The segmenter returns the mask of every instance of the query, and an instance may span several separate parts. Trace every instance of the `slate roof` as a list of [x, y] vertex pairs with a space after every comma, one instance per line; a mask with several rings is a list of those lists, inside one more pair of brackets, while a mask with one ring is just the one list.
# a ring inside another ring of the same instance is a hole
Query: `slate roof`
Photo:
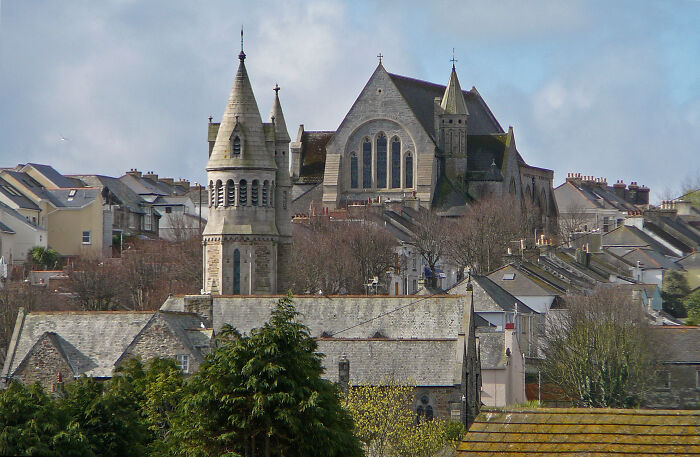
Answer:
[[602, 236], [602, 242], [603, 246], [633, 246], [638, 247], [647, 246], [660, 253], [667, 256], [674, 256], [675, 254], [665, 246], [641, 230], [634, 226], [622, 225], [607, 233]]
[[[100, 189], [94, 188], [78, 188], [76, 189], [46, 189], [46, 194], [50, 196], [50, 200], [56, 207], [75, 208], [81, 208], [93, 202], [96, 198], [100, 196]], [[75, 191], [73, 197], [69, 196], [72, 191]]]
[[621, 454], [632, 456], [657, 455], [688, 455], [700, 453], [700, 411], [560, 408], [488, 410], [480, 413], [457, 448], [456, 457], [479, 456], [514, 456], [555, 455], [563, 457], [616, 455]]
[[211, 329], [201, 328], [202, 319], [192, 313], [138, 311], [126, 311], [124, 312], [39, 312], [18, 315], [18, 333], [13, 334], [2, 372], [2, 379], [11, 377], [29, 354], [34, 346], [44, 339], [48, 339], [62, 354], [67, 363], [72, 367], [74, 376], [85, 375], [91, 377], [110, 377], [115, 366], [151, 320], [157, 317], [163, 319], [178, 337], [182, 344], [189, 347], [196, 358], [202, 359], [201, 350], [208, 347], [208, 340], [211, 336]]
[[665, 363], [681, 363], [700, 364], [700, 327], [694, 326], [656, 326], [651, 328], [654, 336], [663, 348], [662, 353], [662, 361]]
[[0, 177], [0, 192], [19, 207], [24, 209], [39, 210], [39, 206], [12, 185]]
[[140, 195], [156, 195], [165, 196], [170, 194], [170, 189], [166, 184], [142, 177], [137, 177], [129, 174], [125, 174], [118, 179], [134, 192]]
[[74, 175], [79, 179], [89, 186], [97, 188], [106, 188], [118, 199], [120, 204], [125, 206], [130, 211], [136, 213], [143, 213], [144, 211], [141, 205], [143, 201], [139, 195], [117, 178], [100, 175]]
[[0, 232], [10, 234], [14, 234], [15, 232], [13, 229], [4, 224], [0, 221]]
[[335, 133], [334, 131], [303, 131], [301, 139], [301, 155], [300, 180], [306, 182], [315, 182], [323, 179], [326, 159], [326, 146]]
[[506, 365], [505, 342], [505, 333], [501, 331], [485, 331], [480, 329], [475, 333], [479, 340], [479, 345], [481, 365], [481, 369], [505, 369]]
[[13, 373], [37, 341], [48, 332], [58, 335], [60, 346], [74, 368], [76, 375], [85, 374], [92, 377], [110, 377], [115, 362], [136, 335], [152, 317], [153, 312], [40, 312], [26, 314], [14, 347], [9, 348], [3, 372], [3, 378]]
[[579, 182], [567, 180], [564, 184], [560, 185], [558, 188], [566, 185], [570, 185], [576, 188], [590, 203], [599, 208], [613, 208], [623, 212], [632, 211], [636, 211], [637, 207], [619, 196], [614, 191], [614, 187], [601, 185], [585, 181]]
[[636, 248], [620, 257], [632, 265], [636, 265], [636, 262], [639, 261], [641, 267], [649, 269], [668, 269], [677, 270], [681, 268], [678, 264], [659, 253], [651, 249]]
[[350, 382], [354, 385], [378, 385], [385, 384], [387, 380], [407, 380], [419, 386], [452, 386], [461, 384], [462, 354], [457, 339], [402, 339], [367, 339], [363, 340], [349, 339], [322, 338], [317, 340], [319, 346], [318, 351], [326, 355], [322, 363], [327, 368], [324, 378], [334, 382], [338, 381], [338, 362], [343, 355], [350, 363]]
[[[474, 294], [474, 307], [475, 312], [501, 311], [514, 312], [517, 303], [518, 313], [537, 313], [502, 287], [486, 276], [472, 276], [471, 278]], [[451, 294], [466, 294], [469, 279], [464, 279], [447, 291]]]
[[[389, 73], [389, 76], [425, 130], [432, 138], [436, 138], [434, 124], [434, 101], [436, 97], [442, 98], [445, 92], [446, 86]], [[491, 112], [476, 89], [472, 88], [468, 91], [462, 91], [469, 115], [468, 122], [470, 134], [482, 135], [496, 133], [504, 133], [504, 131]]]
[[[509, 264], [487, 275], [487, 277], [511, 294], [521, 296], [547, 296], [556, 295], [557, 293], [545, 284], [541, 284], [513, 266]], [[512, 281], [503, 279], [506, 274], [514, 274]]]
[[74, 183], [54, 169], [54, 168], [48, 165], [32, 163], [25, 164], [34, 168], [50, 181], [58, 188], [70, 188], [74, 187]]
[[[311, 336], [318, 339], [320, 352], [325, 353], [326, 378], [337, 379], [338, 371], [337, 362], [343, 354], [350, 360], [351, 382], [361, 384], [374, 384], [387, 377], [411, 377], [413, 381], [425, 386], [452, 386], [461, 382], [460, 374], [466, 342], [465, 334], [470, 326], [471, 311], [467, 297], [455, 295], [441, 296], [294, 296], [294, 302], [302, 322], [309, 327]], [[213, 296], [213, 328], [217, 330], [228, 323], [245, 334], [267, 322], [279, 296]], [[170, 296], [160, 309], [165, 311], [183, 311], [185, 296]]]
[[694, 268], [700, 268], [700, 252], [693, 252], [680, 259], [675, 262], [680, 265], [685, 269]]

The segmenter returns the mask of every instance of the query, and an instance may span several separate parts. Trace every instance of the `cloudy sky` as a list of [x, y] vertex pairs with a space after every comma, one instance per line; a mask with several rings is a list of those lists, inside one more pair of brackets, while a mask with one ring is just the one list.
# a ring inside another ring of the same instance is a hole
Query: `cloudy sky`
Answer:
[[32, 161], [50, 164], [64, 174], [97, 173], [118, 176], [130, 168], [202, 181], [207, 154], [206, 131], [207, 117], [220, 118], [235, 74], [241, 25], [245, 30], [246, 61], [262, 116], [268, 117], [275, 82], [282, 87], [280, 95], [292, 138], [301, 122], [309, 129], [335, 130], [378, 63], [376, 56], [381, 51], [387, 71], [442, 84], [447, 83], [453, 46], [462, 87], [476, 86], [503, 126], [514, 125], [518, 149], [532, 165], [555, 169], [555, 186], [571, 171], [649, 185], [655, 197], [678, 188], [681, 181], [700, 176], [700, 0], [631, 1], [521, 0], [477, 1], [284, 1], [68, 0], [0, 0], [0, 167]]

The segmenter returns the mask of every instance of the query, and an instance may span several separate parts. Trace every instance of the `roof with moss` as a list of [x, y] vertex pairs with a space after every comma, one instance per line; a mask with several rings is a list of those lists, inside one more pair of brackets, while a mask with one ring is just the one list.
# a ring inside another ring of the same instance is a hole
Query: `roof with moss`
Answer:
[[483, 411], [477, 418], [457, 448], [456, 456], [528, 456], [537, 455], [582, 456], [624, 455], [635, 456], [658, 455], [700, 455], [700, 411], [664, 410], [556, 408], [537, 408], [533, 409], [512, 409]]

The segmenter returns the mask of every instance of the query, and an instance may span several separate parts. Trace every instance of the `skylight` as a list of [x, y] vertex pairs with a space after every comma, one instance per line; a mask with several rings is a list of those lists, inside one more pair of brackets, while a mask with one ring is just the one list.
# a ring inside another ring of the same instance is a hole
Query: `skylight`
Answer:
[[503, 280], [514, 280], [515, 274], [516, 273], [505, 273], [503, 276]]

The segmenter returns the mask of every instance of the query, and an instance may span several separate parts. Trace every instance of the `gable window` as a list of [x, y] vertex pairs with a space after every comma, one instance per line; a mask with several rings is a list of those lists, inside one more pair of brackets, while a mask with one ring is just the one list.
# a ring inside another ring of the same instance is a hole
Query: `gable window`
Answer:
[[83, 231], [82, 234], [82, 244], [87, 244], [87, 245], [91, 244], [91, 232], [89, 231]]
[[350, 174], [351, 188], [358, 189], [358, 160], [357, 156], [353, 153], [350, 160]]
[[241, 285], [240, 278], [240, 251], [237, 249], [234, 250], [233, 269], [233, 294], [241, 294], [240, 287], [240, 283]]
[[176, 357], [176, 362], [178, 367], [181, 371], [182, 373], [187, 374], [189, 373], [189, 355], [185, 354], [177, 354]]
[[377, 167], [376, 165], [377, 173], [376, 181], [377, 185], [377, 188], [387, 188], [387, 140], [386, 136], [382, 133], [380, 133], [377, 139], [376, 152], [377, 150]]
[[405, 156], [405, 188], [413, 188], [413, 161], [412, 156], [410, 153]]
[[241, 141], [239, 137], [237, 136], [236, 136], [233, 141], [233, 154], [236, 155], [240, 155], [241, 151]]
[[371, 142], [367, 138], [363, 141], [362, 150], [363, 174], [363, 189], [371, 188], [372, 174]]
[[400, 168], [401, 164], [400, 153], [401, 145], [400, 141], [398, 137], [394, 137], [391, 144], [391, 188], [401, 188], [401, 183]]
[[241, 180], [239, 184], [239, 188], [238, 203], [241, 206], [246, 206], [247, 202], [247, 181], [245, 180]]
[[226, 206], [231, 206], [235, 205], [235, 185], [234, 181], [229, 179], [226, 184]]
[[150, 208], [148, 209], [147, 209], [145, 214], [144, 217], [144, 230], [149, 231], [153, 230], [152, 229], [152, 216]]
[[165, 213], [169, 214], [172, 213], [172, 207], [166, 207], [165, 209]]

